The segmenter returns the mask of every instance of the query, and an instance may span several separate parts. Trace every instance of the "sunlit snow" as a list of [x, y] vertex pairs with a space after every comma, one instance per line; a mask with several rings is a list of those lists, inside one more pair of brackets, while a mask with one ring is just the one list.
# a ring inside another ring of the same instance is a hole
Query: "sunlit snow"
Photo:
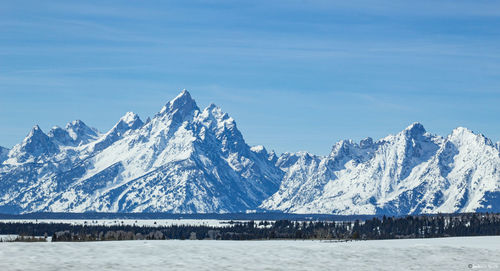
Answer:
[[360, 241], [343, 243], [312, 241], [185, 241], [176, 240], [156, 241], [112, 241], [73, 243], [0, 243], [0, 270], [214, 270], [426, 270], [500, 270], [500, 237], [470, 237], [427, 239], [390, 240], [376, 241]]

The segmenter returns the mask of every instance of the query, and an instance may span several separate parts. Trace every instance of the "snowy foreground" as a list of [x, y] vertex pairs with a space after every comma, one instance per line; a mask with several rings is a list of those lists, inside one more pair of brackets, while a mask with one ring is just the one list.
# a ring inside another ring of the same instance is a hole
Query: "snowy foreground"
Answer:
[[160, 241], [122, 241], [71, 243], [0, 243], [0, 270], [153, 270], [472, 270], [500, 270], [500, 236], [493, 237], [471, 237], [372, 241], [363, 241], [343, 243], [312, 241], [182, 241], [178, 240]]

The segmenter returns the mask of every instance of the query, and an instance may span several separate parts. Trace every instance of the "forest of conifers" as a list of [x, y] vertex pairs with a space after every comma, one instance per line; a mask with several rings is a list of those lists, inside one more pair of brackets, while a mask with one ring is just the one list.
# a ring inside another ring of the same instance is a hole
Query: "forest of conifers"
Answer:
[[[210, 226], [179, 225], [167, 226], [146, 226], [124, 225], [109, 226], [89, 225], [74, 225], [62, 223], [20, 223], [4, 221], [0, 223], [0, 235], [13, 234], [25, 237], [36, 236], [52, 237], [51, 241], [96, 241], [119, 240], [155, 240], [174, 239], [245, 240], [294, 239], [345, 240], [362, 240], [408, 238], [427, 238], [438, 237], [500, 235], [500, 214], [486, 213], [469, 213], [467, 214], [455, 214], [424, 216], [387, 217], [350, 221], [294, 221], [290, 220], [262, 221], [230, 222], [225, 226], [214, 227]], [[27, 240], [26, 237], [19, 240]]]

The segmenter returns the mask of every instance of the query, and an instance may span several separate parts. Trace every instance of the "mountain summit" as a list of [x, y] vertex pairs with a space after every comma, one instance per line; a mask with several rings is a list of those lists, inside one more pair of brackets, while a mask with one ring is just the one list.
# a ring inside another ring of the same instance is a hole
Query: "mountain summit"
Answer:
[[277, 193], [262, 203], [261, 208], [296, 213], [372, 214], [386, 214], [393, 215], [431, 213], [446, 213], [484, 211], [500, 212], [500, 153], [491, 141], [464, 128], [457, 128], [446, 138], [427, 133], [421, 124], [415, 123], [399, 133], [373, 142], [362, 141], [359, 145], [351, 141], [341, 141], [335, 145], [330, 155], [323, 157], [311, 156], [307, 154], [283, 155], [277, 164], [286, 174]]
[[65, 128], [55, 127], [46, 134], [38, 126], [34, 127], [23, 141], [11, 149], [0, 148], [0, 213], [55, 212], [143, 212], [210, 213], [244, 212], [250, 210], [267, 210], [298, 213], [361, 214], [385, 214], [394, 215], [448, 212], [500, 211], [500, 146], [482, 135], [460, 127], [445, 137], [429, 134], [421, 123], [414, 123], [399, 133], [377, 140], [367, 138], [358, 143], [351, 140], [343, 140], [335, 144], [327, 156], [318, 156], [305, 152], [277, 155], [262, 146], [248, 147], [234, 119], [213, 104], [201, 110], [188, 91], [184, 90], [170, 101], [154, 116], [144, 123], [136, 113], [128, 112], [107, 132], [101, 133], [79, 120], [68, 123]]
[[[176, 97], [165, 105], [159, 113], [144, 124], [136, 114], [128, 113], [108, 132], [101, 135], [80, 121], [73, 122], [64, 129], [57, 128], [47, 137], [37, 126], [19, 148], [19, 155], [29, 154], [32, 160], [21, 159], [16, 163], [7, 161], [0, 167], [0, 212], [12, 213], [41, 211], [74, 212], [96, 211], [107, 212], [166, 212], [189, 213], [240, 212], [256, 208], [277, 190], [283, 173], [266, 157], [256, 153], [246, 144], [233, 119], [213, 105], [201, 111], [185, 89]], [[45, 162], [35, 164], [31, 162], [43, 156]], [[13, 149], [9, 157], [18, 155]]]

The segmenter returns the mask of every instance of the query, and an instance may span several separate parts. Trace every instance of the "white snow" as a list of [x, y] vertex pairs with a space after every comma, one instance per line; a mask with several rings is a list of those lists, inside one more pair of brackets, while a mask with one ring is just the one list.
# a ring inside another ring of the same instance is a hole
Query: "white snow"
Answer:
[[465, 237], [453, 238], [363, 241], [340, 243], [313, 241], [186, 241], [175, 240], [159, 241], [117, 241], [74, 243], [0, 243], [0, 270], [174, 270], [399, 270], [500, 270], [500, 236], [492, 237]]
[[55, 128], [46, 136], [37, 125], [22, 142], [12, 148], [6, 158], [6, 150], [0, 149], [0, 205], [2, 212], [31, 212], [42, 211], [75, 212], [97, 211], [102, 212], [170, 212], [182, 213], [233, 212], [262, 209], [299, 213], [368, 214], [382, 213], [389, 215], [483, 211], [500, 212], [500, 149], [492, 141], [463, 127], [458, 127], [445, 137], [428, 134], [420, 123], [414, 123], [399, 133], [375, 141], [368, 137], [358, 143], [351, 140], [343, 140], [334, 145], [328, 156], [318, 156], [303, 152], [293, 154], [285, 153], [279, 157], [260, 146], [248, 147], [234, 120], [213, 103], [201, 111], [185, 89], [151, 119], [144, 123], [132, 112], [126, 113], [111, 130], [102, 134], [87, 126], [81, 121], [73, 121], [64, 128]]
[[[92, 138], [93, 131], [80, 121], [69, 123], [65, 131], [59, 131], [62, 139], [66, 133], [71, 132], [69, 139], [71, 145], [64, 145], [55, 139], [59, 151], [52, 156], [36, 157], [42, 168], [35, 171], [23, 164], [11, 164], [0, 167], [1, 180], [0, 185], [0, 206], [17, 205], [25, 212], [43, 211], [62, 212], [82, 212], [89, 211], [112, 212], [183, 212], [187, 213], [240, 212], [257, 208], [262, 201], [276, 191], [282, 173], [265, 155], [256, 155], [245, 142], [233, 119], [213, 104], [201, 111], [185, 89], [149, 121], [145, 125], [136, 114], [129, 112], [110, 130], [87, 144], [80, 143]], [[48, 137], [39, 131], [40, 136], [51, 143], [52, 137]], [[41, 158], [49, 160], [41, 164]], [[74, 144], [74, 139], [78, 139], [78, 144]], [[18, 155], [24, 155], [20, 150]]]
[[19, 236], [17, 235], [11, 234], [9, 235], [0, 235], [0, 242], [6, 242], [14, 240]]
[[280, 157], [277, 163], [286, 173], [278, 192], [262, 203], [261, 208], [300, 213], [371, 214], [378, 213], [398, 214], [472, 212], [477, 210], [490, 211], [498, 210], [500, 202], [483, 202], [487, 193], [498, 193], [500, 189], [500, 154], [497, 148], [484, 136], [460, 127], [454, 130], [447, 138], [428, 134], [420, 123], [414, 123], [398, 134], [389, 136], [374, 142], [364, 140], [359, 145], [349, 140], [341, 141], [334, 146], [330, 155], [323, 158], [305, 153], [285, 154]]
[[138, 115], [132, 112], [128, 112], [120, 119], [123, 120], [125, 123], [130, 124], [131, 124], [138, 119]]

